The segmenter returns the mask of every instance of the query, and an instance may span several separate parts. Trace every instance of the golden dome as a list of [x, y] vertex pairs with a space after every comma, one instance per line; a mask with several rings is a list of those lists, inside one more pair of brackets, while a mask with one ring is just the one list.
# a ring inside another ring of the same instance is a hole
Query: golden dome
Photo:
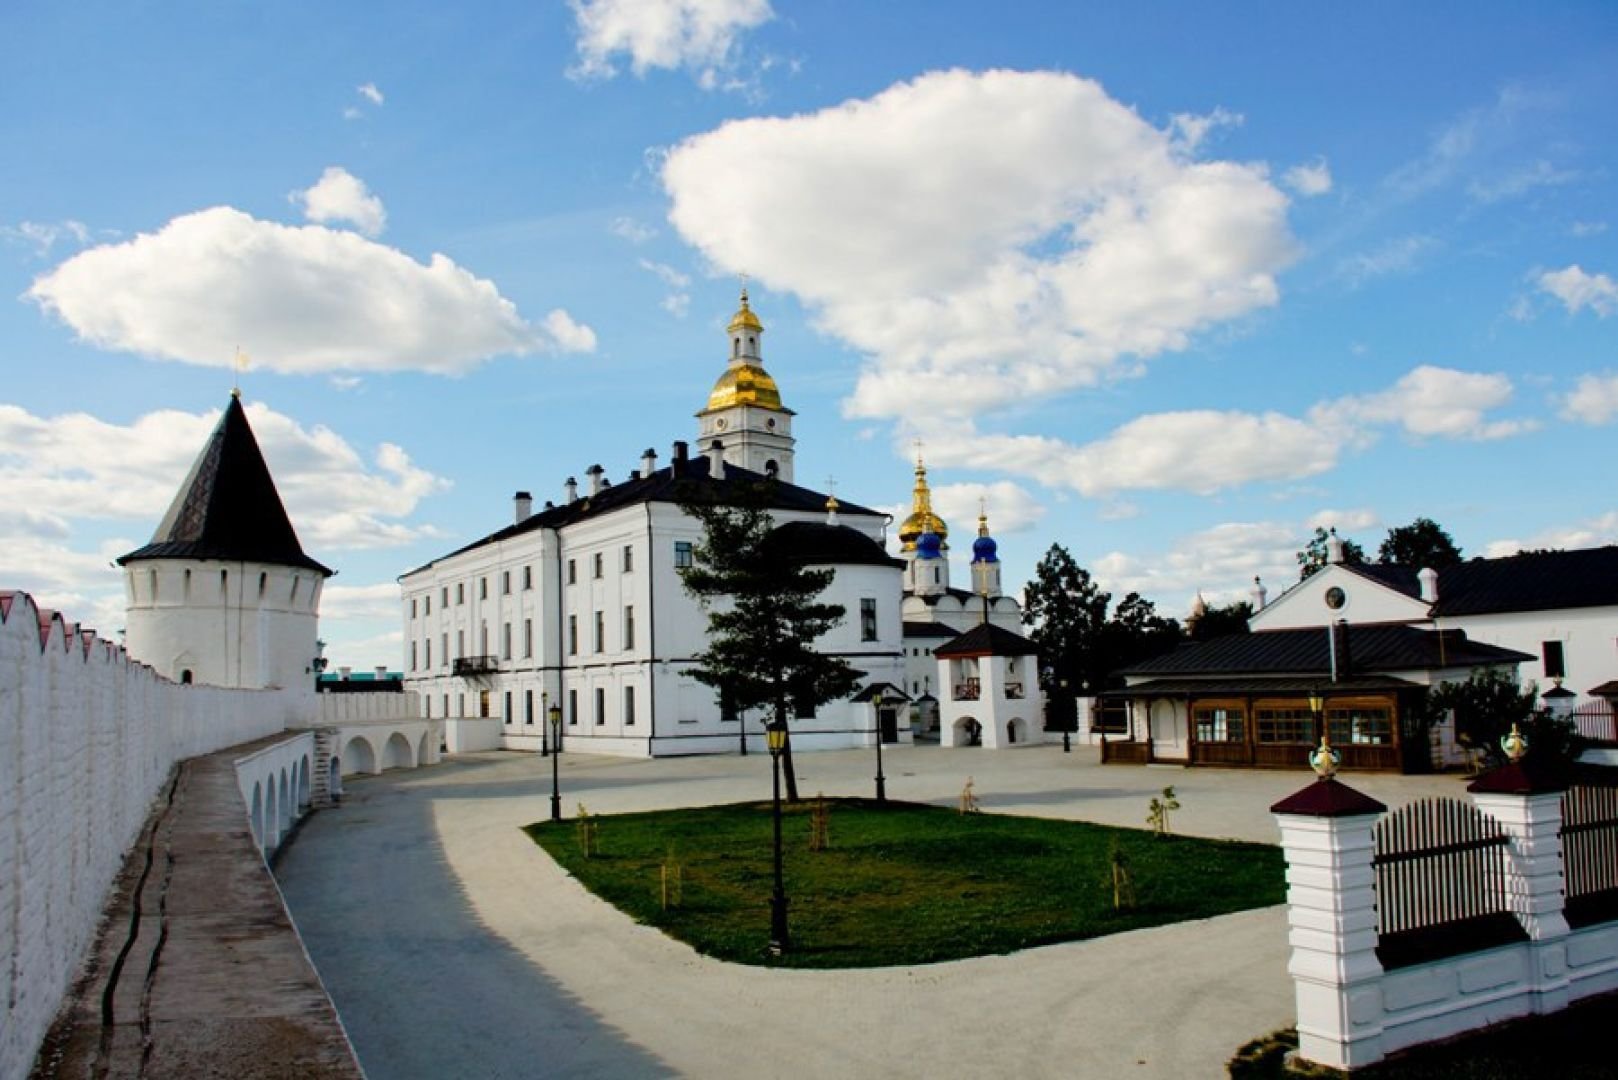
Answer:
[[728, 332], [734, 332], [740, 329], [750, 329], [761, 332], [763, 328], [762, 324], [750, 308], [746, 288], [741, 291], [740, 307], [733, 317], [727, 328]]
[[901, 524], [898, 533], [902, 551], [915, 550], [917, 540], [924, 532], [935, 532], [941, 539], [947, 539], [948, 533], [947, 525], [932, 509], [930, 503], [930, 491], [926, 478], [926, 468], [918, 458], [915, 473], [916, 479], [913, 491], [913, 511]]
[[760, 366], [749, 364], [741, 364], [728, 368], [716, 382], [708, 400], [707, 410], [715, 410], [740, 405], [753, 405], [776, 410], [783, 410], [779, 391], [775, 380]]

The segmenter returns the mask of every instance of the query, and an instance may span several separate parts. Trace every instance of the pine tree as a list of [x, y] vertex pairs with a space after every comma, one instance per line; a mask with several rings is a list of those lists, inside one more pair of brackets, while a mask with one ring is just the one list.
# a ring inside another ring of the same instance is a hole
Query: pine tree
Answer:
[[[704, 525], [704, 539], [694, 552], [693, 565], [680, 571], [684, 586], [703, 605], [708, 617], [708, 646], [696, 656], [695, 679], [718, 690], [729, 706], [738, 711], [768, 708], [778, 723], [786, 724], [792, 711], [809, 709], [850, 695], [858, 687], [860, 674], [843, 659], [816, 651], [815, 640], [844, 620], [844, 607], [818, 601], [835, 572], [799, 565], [772, 549], [773, 522], [768, 512], [771, 480], [744, 491], [733, 504], [719, 504], [689, 492], [679, 505]], [[798, 801], [789, 737], [782, 759], [789, 800]]]

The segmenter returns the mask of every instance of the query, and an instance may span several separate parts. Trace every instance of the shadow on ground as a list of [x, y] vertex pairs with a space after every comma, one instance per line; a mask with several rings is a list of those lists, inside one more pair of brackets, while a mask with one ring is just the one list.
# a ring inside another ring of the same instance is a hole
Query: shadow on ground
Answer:
[[[354, 781], [342, 809], [314, 815], [277, 865], [277, 878], [298, 928], [370, 1080], [455, 1077], [666, 1076], [673, 1071], [623, 1036], [478, 921], [448, 865], [432, 825], [431, 800], [457, 797], [457, 786], [435, 787]], [[533, 785], [477, 784], [477, 765], [469, 765], [465, 795], [534, 795]]]

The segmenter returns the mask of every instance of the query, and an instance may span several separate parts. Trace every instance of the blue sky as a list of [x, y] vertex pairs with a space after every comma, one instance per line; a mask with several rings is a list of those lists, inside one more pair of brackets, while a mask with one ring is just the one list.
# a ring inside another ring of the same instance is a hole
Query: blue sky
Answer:
[[309, 553], [336, 568], [321, 626], [336, 663], [397, 663], [396, 575], [507, 522], [514, 489], [548, 499], [595, 461], [622, 480], [644, 449], [686, 439], [726, 356], [724, 332], [744, 272], [766, 329], [765, 356], [797, 418], [799, 480], [884, 509], [905, 504], [918, 440], [954, 536], [965, 537], [984, 498], [1013, 583], [1058, 541], [1119, 595], [1132, 588], [1179, 616], [1199, 589], [1211, 601], [1242, 598], [1258, 573], [1274, 595], [1296, 578], [1292, 554], [1321, 522], [1374, 548], [1388, 528], [1427, 514], [1445, 525], [1468, 554], [1618, 542], [1618, 493], [1610, 476], [1618, 398], [1618, 12], [1612, 4], [1136, 5], [580, 0], [572, 4], [13, 4], [0, 11], [0, 144], [0, 498], [0, 588], [21, 588], [108, 633], [121, 625], [120, 578], [108, 561], [145, 541], [232, 387], [236, 347], [248, 354], [243, 395]]

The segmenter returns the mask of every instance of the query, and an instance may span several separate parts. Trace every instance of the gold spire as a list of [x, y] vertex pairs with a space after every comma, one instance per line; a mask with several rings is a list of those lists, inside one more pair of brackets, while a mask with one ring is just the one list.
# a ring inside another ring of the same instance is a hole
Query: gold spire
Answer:
[[[705, 411], [724, 409], [740, 405], [752, 405], [780, 411], [787, 411], [782, 404], [779, 389], [773, 377], [767, 373], [758, 359], [755, 346], [740, 351], [734, 345], [729, 366], [716, 382], [710, 395]], [[741, 291], [740, 306], [726, 330], [732, 335], [750, 331], [754, 336], [763, 332], [762, 324], [750, 307], [745, 284]]]
[[988, 528], [986, 512], [986, 497], [980, 497], [980, 513], [978, 516], [978, 536], [981, 538], [987, 538], [991, 536]]
[[917, 539], [925, 532], [935, 532], [943, 539], [947, 538], [948, 530], [944, 521], [933, 512], [930, 500], [930, 490], [927, 483], [925, 465], [918, 454], [913, 492], [913, 511], [902, 523], [898, 533], [902, 551], [910, 551], [915, 549]]

